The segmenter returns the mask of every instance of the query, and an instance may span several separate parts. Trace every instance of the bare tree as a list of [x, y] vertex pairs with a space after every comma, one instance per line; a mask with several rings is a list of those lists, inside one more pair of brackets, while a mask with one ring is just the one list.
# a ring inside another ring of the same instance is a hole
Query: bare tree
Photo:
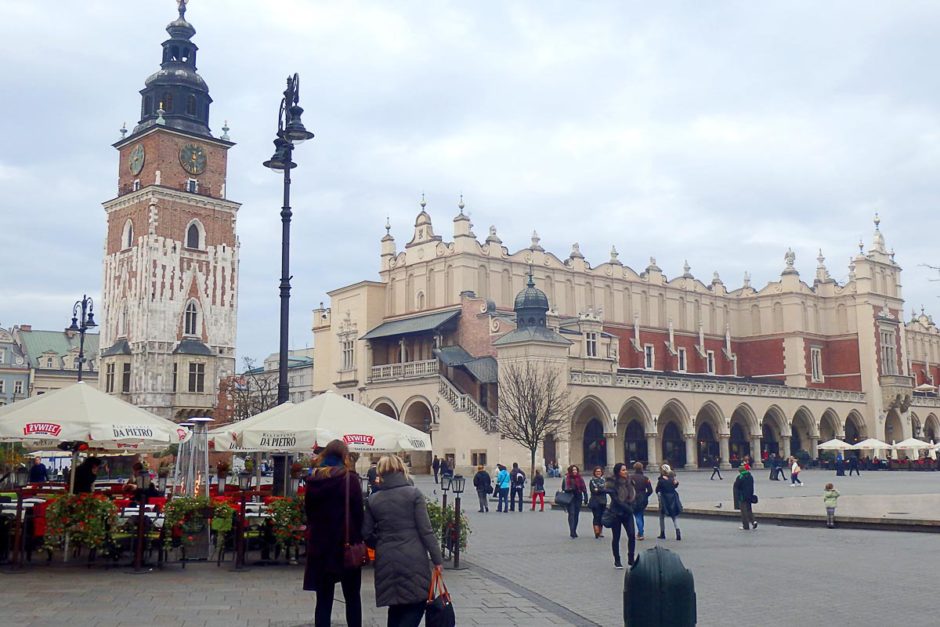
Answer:
[[523, 446], [530, 451], [530, 477], [534, 475], [536, 452], [547, 436], [561, 434], [567, 430], [569, 414], [574, 406], [563, 383], [560, 369], [547, 366], [539, 366], [527, 361], [523, 364], [512, 363], [502, 368], [499, 379], [499, 404], [498, 431], [502, 436]]
[[244, 357], [243, 361], [244, 369], [242, 373], [234, 378], [231, 393], [233, 399], [235, 420], [242, 420], [262, 412], [277, 405], [277, 372], [267, 372], [261, 367], [256, 367], [255, 360], [249, 357]]

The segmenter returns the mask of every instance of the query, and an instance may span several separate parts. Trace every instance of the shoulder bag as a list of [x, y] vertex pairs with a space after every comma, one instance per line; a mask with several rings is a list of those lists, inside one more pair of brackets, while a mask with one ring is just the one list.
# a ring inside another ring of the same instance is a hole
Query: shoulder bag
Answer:
[[555, 503], [566, 508], [575, 500], [575, 494], [564, 490], [565, 486], [567, 482], [567, 478], [564, 478], [562, 484], [562, 490], [556, 491], [555, 496]]
[[450, 595], [443, 580], [443, 576], [434, 570], [429, 588], [425, 613], [425, 627], [455, 627], [456, 623], [455, 613]]
[[343, 555], [345, 569], [353, 569], [360, 568], [368, 563], [368, 555], [365, 543], [361, 541], [355, 544], [350, 544], [350, 499], [349, 495], [350, 487], [350, 474], [348, 470], [346, 474], [345, 491], [345, 525], [344, 548]]

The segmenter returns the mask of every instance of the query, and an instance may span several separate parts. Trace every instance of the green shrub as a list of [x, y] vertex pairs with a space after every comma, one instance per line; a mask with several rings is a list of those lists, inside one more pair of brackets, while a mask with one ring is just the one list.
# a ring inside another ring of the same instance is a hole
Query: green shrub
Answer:
[[[434, 502], [428, 501], [427, 508], [432, 527], [437, 538], [438, 542], [442, 542], [444, 526], [452, 524], [455, 520], [455, 510], [448, 504], [446, 511], [442, 513], [441, 506]], [[460, 540], [460, 547], [461, 551], [466, 550], [468, 543], [468, 539], [471, 532], [468, 519], [465, 513], [461, 511]]]

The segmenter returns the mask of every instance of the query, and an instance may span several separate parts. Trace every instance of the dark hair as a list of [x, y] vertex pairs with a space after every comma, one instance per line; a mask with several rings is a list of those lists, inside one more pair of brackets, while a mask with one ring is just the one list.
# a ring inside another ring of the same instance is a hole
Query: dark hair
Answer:
[[600, 470], [603, 476], [603, 468], [600, 466], [595, 466], [592, 472], [592, 475], [597, 473]]
[[318, 466], [327, 456], [332, 456], [341, 459], [344, 466], [348, 469], [353, 469], [354, 463], [350, 458], [350, 454], [346, 443], [338, 439], [334, 439], [327, 444], [320, 453], [316, 461]]
[[615, 480], [619, 477], [620, 470], [626, 467], [626, 464], [622, 462], [619, 462], [614, 465], [613, 472], [613, 476]]
[[573, 469], [578, 469], [580, 474], [580, 469], [577, 465], [573, 464], [567, 468], [567, 474], [571, 474]]

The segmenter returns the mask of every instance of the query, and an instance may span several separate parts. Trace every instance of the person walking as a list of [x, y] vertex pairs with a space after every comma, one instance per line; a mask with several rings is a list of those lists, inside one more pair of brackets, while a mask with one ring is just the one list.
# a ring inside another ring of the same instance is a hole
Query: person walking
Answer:
[[681, 541], [681, 532], [678, 526], [677, 518], [681, 514], [682, 508], [677, 489], [679, 483], [669, 464], [662, 464], [655, 491], [659, 499], [659, 518], [660, 528], [659, 539], [665, 539], [665, 517], [669, 517], [672, 521], [675, 531], [677, 541]]
[[42, 458], [38, 456], [34, 458], [29, 471], [28, 479], [29, 483], [43, 483], [49, 481], [49, 475], [47, 467], [42, 462]]
[[330, 626], [336, 583], [340, 583], [344, 597], [346, 623], [353, 627], [362, 626], [361, 597], [361, 567], [346, 567], [344, 557], [344, 545], [362, 543], [363, 498], [359, 480], [346, 444], [340, 440], [330, 441], [315, 462], [315, 469], [306, 482], [304, 504], [307, 520], [307, 550], [303, 589], [317, 592], [314, 619], [316, 627]]
[[518, 497], [518, 510], [521, 514], [523, 510], [524, 490], [526, 479], [526, 474], [519, 468], [518, 463], [514, 462], [512, 470], [510, 472], [510, 507], [511, 511], [515, 511], [515, 505]]
[[594, 468], [591, 478], [588, 485], [590, 494], [589, 505], [593, 515], [593, 527], [595, 539], [603, 538], [603, 529], [602, 518], [607, 506], [607, 482], [603, 475], [603, 469], [599, 466]]
[[834, 465], [835, 466], [836, 476], [845, 476], [845, 460], [840, 450], [837, 454]]
[[635, 499], [633, 505], [633, 513], [636, 525], [636, 539], [640, 541], [644, 540], [645, 518], [645, 511], [648, 506], [649, 498], [653, 493], [653, 488], [649, 479], [645, 474], [642, 462], [635, 462], [633, 466], [635, 472], [630, 478], [633, 484], [635, 493]]
[[791, 465], [790, 472], [791, 487], [798, 485], [802, 488], [803, 484], [799, 477], [800, 471], [801, 473], [801, 468], [797, 459], [791, 456], [790, 461]]
[[857, 476], [860, 476], [859, 467], [859, 461], [857, 455], [851, 455], [849, 459], [849, 471], [848, 476], [852, 476], [853, 471]]
[[628, 541], [628, 565], [632, 566], [634, 562], [636, 536], [634, 526], [633, 506], [636, 499], [636, 491], [633, 482], [628, 473], [628, 466], [623, 463], [616, 463], [612, 475], [606, 479], [605, 490], [611, 496], [610, 512], [613, 516], [612, 534], [612, 549], [614, 560], [614, 568], [623, 569], [620, 553], [621, 528], [626, 529]]
[[827, 516], [827, 528], [835, 528], [835, 520], [834, 520], [837, 503], [840, 494], [834, 487], [833, 483], [827, 483], [824, 490], [823, 498]]
[[720, 457], [714, 457], [712, 461], [713, 461], [713, 471], [711, 475], [710, 480], [714, 480], [715, 475], [717, 474], [719, 479], [723, 481], [720, 471]]
[[481, 464], [477, 466], [477, 472], [473, 479], [473, 483], [478, 495], [480, 509], [477, 511], [480, 513], [488, 512], [488, 498], [492, 488], [490, 475], [485, 471], [485, 466]]
[[453, 470], [450, 465], [450, 464], [446, 458], [441, 458], [439, 461], [439, 467], [440, 481], [443, 483], [447, 478], [452, 476]]
[[501, 464], [497, 464], [498, 470], [495, 480], [496, 488], [498, 496], [497, 512], [509, 513], [509, 505], [508, 498], [511, 481], [510, 475], [505, 466]]
[[434, 455], [432, 463], [432, 467], [434, 478], [435, 485], [439, 483], [439, 473], [441, 465], [441, 461], [436, 454]]
[[544, 477], [538, 469], [536, 469], [535, 474], [532, 480], [532, 491], [531, 498], [532, 502], [531, 511], [535, 511], [536, 500], [538, 500], [540, 504], [540, 511], [544, 512], [544, 498], [545, 494]]
[[573, 498], [567, 506], [569, 533], [571, 538], [577, 538], [577, 529], [579, 521], [580, 511], [582, 503], [587, 503], [588, 499], [588, 492], [582, 477], [580, 475], [580, 468], [576, 465], [570, 465], [562, 482], [562, 490], [572, 494]]
[[754, 489], [754, 479], [747, 464], [742, 464], [739, 468], [739, 473], [734, 482], [733, 487], [733, 497], [735, 509], [739, 509], [741, 514], [742, 526], [744, 530], [756, 529], [758, 525], [753, 514], [752, 506], [756, 501], [756, 497]]
[[431, 525], [424, 495], [412, 484], [405, 466], [398, 456], [383, 456], [378, 462], [378, 472], [382, 482], [382, 489], [367, 499], [362, 531], [368, 546], [376, 550], [374, 581], [377, 607], [388, 606], [388, 627], [418, 627], [424, 615], [432, 573], [429, 556], [434, 570], [441, 575], [443, 560], [440, 547]]

